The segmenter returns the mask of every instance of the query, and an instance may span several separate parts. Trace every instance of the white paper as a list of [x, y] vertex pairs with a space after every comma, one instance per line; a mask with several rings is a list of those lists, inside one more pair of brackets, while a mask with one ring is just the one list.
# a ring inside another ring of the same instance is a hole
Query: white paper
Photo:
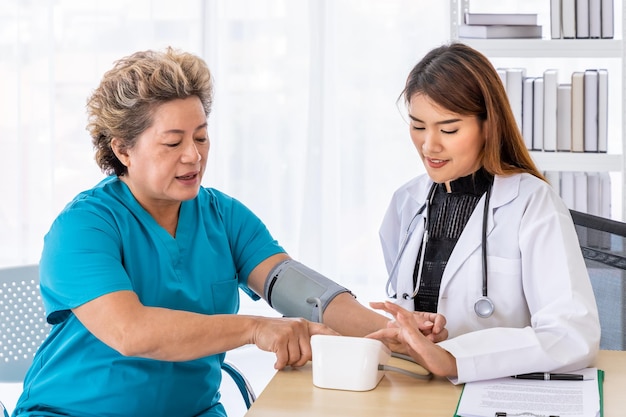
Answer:
[[582, 381], [544, 381], [516, 379], [511, 377], [466, 383], [458, 406], [457, 415], [464, 417], [493, 417], [497, 411], [513, 415], [526, 412], [545, 416], [556, 415], [560, 417], [594, 417], [599, 416], [600, 405], [599, 398], [599, 390], [597, 378], [597, 368], [586, 368], [586, 369], [570, 373], [583, 374], [586, 379]]

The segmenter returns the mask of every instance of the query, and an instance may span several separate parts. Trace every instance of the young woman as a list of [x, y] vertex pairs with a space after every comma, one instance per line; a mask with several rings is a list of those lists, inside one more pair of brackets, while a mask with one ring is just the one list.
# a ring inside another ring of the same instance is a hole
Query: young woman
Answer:
[[[381, 242], [390, 277], [386, 287], [395, 302], [373, 303], [374, 307], [395, 315], [396, 322], [370, 336], [391, 343], [400, 344], [424, 367], [457, 383], [537, 371], [565, 371], [588, 366], [594, 359], [599, 348], [600, 328], [596, 304], [569, 211], [535, 166], [526, 148], [511, 111], [504, 88], [495, 69], [484, 55], [460, 42], [432, 49], [410, 72], [402, 95], [408, 108], [410, 135], [427, 172], [410, 181], [395, 192], [380, 229]], [[440, 313], [447, 319], [448, 340], [435, 344], [415, 330], [417, 316], [412, 311]]]

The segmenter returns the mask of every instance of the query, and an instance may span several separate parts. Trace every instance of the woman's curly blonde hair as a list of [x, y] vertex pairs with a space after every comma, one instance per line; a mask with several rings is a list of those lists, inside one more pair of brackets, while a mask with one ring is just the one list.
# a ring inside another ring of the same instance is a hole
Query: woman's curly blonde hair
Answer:
[[95, 159], [102, 171], [109, 175], [123, 176], [128, 169], [118, 160], [111, 147], [111, 139], [116, 138], [122, 142], [124, 148], [128, 149], [133, 147], [138, 136], [152, 125], [154, 111], [159, 105], [172, 100], [196, 96], [201, 100], [207, 118], [211, 110], [213, 93], [213, 87], [211, 74], [205, 62], [196, 55], [176, 50], [170, 47], [162, 52], [150, 50], [137, 52], [117, 61], [112, 69], [105, 73], [99, 85], [88, 100], [87, 104], [88, 122], [87, 129], [90, 133], [95, 151]]

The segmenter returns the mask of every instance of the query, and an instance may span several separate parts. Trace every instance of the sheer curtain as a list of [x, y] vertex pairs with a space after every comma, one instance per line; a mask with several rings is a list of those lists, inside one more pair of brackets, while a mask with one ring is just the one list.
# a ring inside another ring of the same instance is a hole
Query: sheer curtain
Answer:
[[367, 297], [382, 298], [386, 279], [377, 232], [392, 191], [422, 170], [396, 101], [409, 70], [427, 50], [446, 41], [449, 30], [447, 3], [422, 0], [206, 0], [135, 0], [131, 1], [31, 0], [4, 0], [0, 6], [0, 122], [5, 178], [0, 184], [0, 266], [38, 261], [44, 235], [55, 216], [74, 195], [103, 178], [95, 163], [86, 125], [85, 100], [114, 60], [140, 49], [159, 49], [169, 45], [202, 55], [214, 73], [216, 92], [214, 109], [209, 121], [212, 146], [204, 184], [225, 191], [253, 209], [291, 255]]

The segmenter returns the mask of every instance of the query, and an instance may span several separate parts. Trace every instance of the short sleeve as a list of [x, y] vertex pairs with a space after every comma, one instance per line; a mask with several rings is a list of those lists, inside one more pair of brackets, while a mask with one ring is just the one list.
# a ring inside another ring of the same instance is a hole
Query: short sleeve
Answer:
[[118, 229], [112, 221], [106, 218], [106, 209], [79, 200], [74, 202], [64, 210], [54, 222], [44, 239], [44, 247], [40, 264], [40, 273], [41, 289], [49, 323], [56, 324], [66, 319], [70, 310], [104, 294], [116, 291], [133, 289], [131, 283], [122, 265], [120, 246], [121, 239]]

